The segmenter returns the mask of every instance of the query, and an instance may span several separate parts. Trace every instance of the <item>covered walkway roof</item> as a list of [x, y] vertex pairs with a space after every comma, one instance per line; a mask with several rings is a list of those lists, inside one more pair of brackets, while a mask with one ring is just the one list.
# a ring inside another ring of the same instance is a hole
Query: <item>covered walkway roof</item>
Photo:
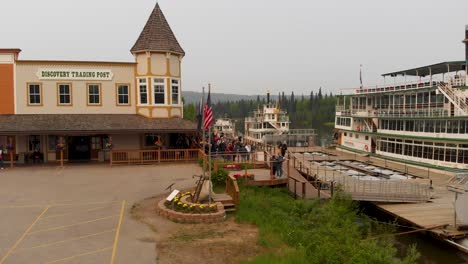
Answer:
[[388, 76], [395, 77], [399, 75], [415, 76], [419, 76], [424, 77], [426, 76], [438, 74], [450, 72], [454, 72], [464, 70], [467, 68], [468, 61], [451, 61], [447, 62], [444, 62], [426, 66], [416, 68], [393, 72], [382, 74], [384, 77]]
[[163, 132], [195, 132], [197, 129], [196, 123], [180, 118], [166, 118], [162, 119], [152, 118], [148, 118], [134, 114], [31, 114], [29, 115], [26, 114], [22, 115], [0, 115], [0, 134], [58, 134], [103, 133], [140, 133]]

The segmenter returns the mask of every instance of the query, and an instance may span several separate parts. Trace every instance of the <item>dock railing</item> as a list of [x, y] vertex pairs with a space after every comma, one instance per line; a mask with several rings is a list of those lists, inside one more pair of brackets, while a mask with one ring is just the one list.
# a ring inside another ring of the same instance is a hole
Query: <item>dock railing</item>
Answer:
[[296, 158], [294, 161], [294, 166], [302, 173], [310, 176], [314, 179], [320, 181], [322, 185], [338, 187], [345, 192], [350, 194], [354, 200], [389, 202], [427, 202], [430, 198], [430, 190], [429, 185], [418, 182], [409, 182], [412, 180], [367, 180], [353, 177], [344, 173], [321, 166], [313, 161], [300, 161]]
[[186, 161], [195, 161], [199, 158], [200, 150], [198, 149], [168, 149], [164, 150], [110, 150], [110, 165], [119, 164], [145, 164], [163, 162]]

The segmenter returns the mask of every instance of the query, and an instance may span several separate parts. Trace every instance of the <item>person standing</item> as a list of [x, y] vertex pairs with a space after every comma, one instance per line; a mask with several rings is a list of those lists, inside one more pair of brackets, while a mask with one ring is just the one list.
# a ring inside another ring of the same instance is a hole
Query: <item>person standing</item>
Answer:
[[287, 149], [287, 145], [286, 142], [283, 142], [282, 146], [281, 144], [281, 154], [284, 158], [285, 157]]
[[280, 155], [278, 155], [277, 160], [277, 177], [280, 178], [283, 176], [283, 166], [284, 156]]
[[4, 170], [2, 169], [4, 169], [3, 156], [4, 151], [3, 150], [3, 146], [0, 146], [0, 169]]

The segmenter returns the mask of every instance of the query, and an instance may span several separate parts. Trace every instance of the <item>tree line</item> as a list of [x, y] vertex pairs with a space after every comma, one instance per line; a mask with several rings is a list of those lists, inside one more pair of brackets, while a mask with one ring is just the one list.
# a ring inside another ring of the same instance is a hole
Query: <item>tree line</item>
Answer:
[[[334, 125], [336, 97], [332, 93], [324, 94], [320, 88], [315, 94], [312, 90], [309, 95], [295, 95], [293, 91], [289, 96], [282, 92], [270, 100], [278, 103], [281, 109], [287, 112], [291, 121], [290, 129], [317, 129], [319, 136], [330, 135]], [[236, 122], [236, 130], [242, 133], [244, 132], [244, 118], [250, 115], [251, 112], [261, 107], [266, 103], [266, 99], [258, 96], [256, 100], [246, 100], [242, 99], [238, 101], [220, 101], [212, 105], [215, 119], [221, 117], [234, 119]], [[196, 121], [197, 112], [198, 110], [196, 104], [186, 104], [184, 107], [184, 118], [189, 120]]]

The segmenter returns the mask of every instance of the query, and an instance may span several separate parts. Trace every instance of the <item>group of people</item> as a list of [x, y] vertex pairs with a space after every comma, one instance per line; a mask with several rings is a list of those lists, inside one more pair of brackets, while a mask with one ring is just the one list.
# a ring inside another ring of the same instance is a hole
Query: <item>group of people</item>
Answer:
[[278, 155], [273, 154], [270, 160], [272, 163], [272, 169], [273, 175], [279, 177], [279, 178], [283, 176], [283, 162], [287, 160], [285, 157], [287, 149], [287, 145], [284, 141], [284, 143], [278, 143]]
[[211, 145], [211, 154], [223, 157], [229, 161], [233, 161], [235, 162], [237, 158], [239, 162], [240, 161], [245, 161], [249, 160], [250, 154], [253, 150], [251, 145], [242, 143], [242, 137], [238, 137], [234, 139], [226, 137], [222, 132], [218, 134], [216, 133], [212, 134], [211, 140], [211, 144], [205, 146], [205, 151], [208, 155], [209, 145]]

